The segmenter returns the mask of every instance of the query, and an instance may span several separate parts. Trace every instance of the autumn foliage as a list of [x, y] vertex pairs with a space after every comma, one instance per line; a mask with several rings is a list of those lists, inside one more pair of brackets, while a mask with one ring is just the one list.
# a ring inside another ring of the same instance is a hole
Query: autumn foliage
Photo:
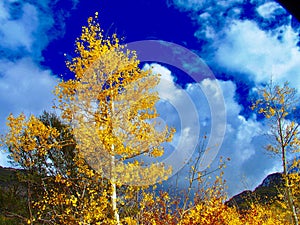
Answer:
[[[155, 88], [161, 78], [150, 70], [145, 71], [139, 68], [138, 57], [134, 51], [128, 50], [120, 42], [116, 35], [105, 37], [98, 23], [96, 14], [95, 18], [89, 18], [87, 26], [82, 28], [82, 33], [76, 42], [76, 55], [72, 60], [67, 62], [67, 66], [76, 78], [60, 82], [55, 90], [58, 104], [53, 107], [59, 111], [59, 116], [46, 112], [39, 117], [31, 116], [27, 118], [24, 114], [18, 116], [10, 115], [7, 123], [9, 130], [3, 140], [3, 144], [7, 149], [14, 164], [28, 171], [20, 178], [25, 185], [26, 201], [24, 205], [26, 213], [18, 214], [8, 210], [4, 212], [6, 219], [14, 218], [17, 224], [68, 224], [72, 225], [105, 224], [147, 224], [151, 225], [176, 224], [186, 225], [195, 224], [211, 225], [237, 224], [292, 224], [290, 208], [282, 201], [277, 204], [262, 204], [254, 201], [249, 209], [241, 210], [237, 206], [231, 208], [225, 203], [227, 199], [224, 181], [221, 174], [209, 185], [201, 189], [202, 179], [191, 179], [190, 184], [191, 190], [187, 195], [179, 193], [175, 195], [156, 186], [166, 180], [172, 169], [158, 163], [147, 163], [142, 160], [144, 156], [155, 158], [164, 154], [163, 144], [172, 140], [175, 129], [166, 126], [157, 130], [156, 118], [159, 116], [154, 105], [160, 100]], [[287, 180], [293, 197], [293, 203], [299, 211], [299, 186], [299, 176], [292, 172]], [[277, 113], [268, 105], [258, 110], [268, 118], [272, 117]], [[296, 132], [297, 124], [291, 122], [286, 131]], [[294, 133], [291, 145], [298, 146], [299, 142]], [[295, 161], [294, 167], [299, 169], [299, 162]], [[278, 99], [283, 102], [287, 99]]]

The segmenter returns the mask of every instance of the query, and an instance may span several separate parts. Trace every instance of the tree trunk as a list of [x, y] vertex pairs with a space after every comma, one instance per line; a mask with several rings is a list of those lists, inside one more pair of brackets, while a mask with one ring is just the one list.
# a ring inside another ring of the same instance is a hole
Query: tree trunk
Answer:
[[293, 222], [295, 225], [299, 225], [299, 223], [296, 211], [294, 204], [292, 193], [289, 184], [289, 180], [287, 166], [285, 150], [285, 148], [286, 147], [282, 146], [282, 159], [285, 184], [285, 190], [286, 192], [289, 209], [290, 210], [292, 214]]
[[[114, 153], [115, 148], [114, 144], [112, 144], [111, 149], [111, 179], [111, 183], [112, 195], [111, 193], [112, 209], [114, 214], [114, 218], [117, 225], [120, 225], [120, 220], [117, 205], [117, 191], [115, 173], [115, 157]], [[111, 100], [111, 116], [113, 119], [114, 115], [114, 103], [112, 98]], [[113, 132], [113, 124], [111, 124], [111, 132]]]
[[111, 177], [111, 186], [112, 192], [111, 197], [113, 213], [114, 213], [114, 218], [117, 224], [119, 225], [120, 223], [119, 215], [117, 207], [117, 191], [116, 182], [114, 174], [115, 166], [115, 157], [113, 156], [111, 156], [111, 172], [112, 170]]

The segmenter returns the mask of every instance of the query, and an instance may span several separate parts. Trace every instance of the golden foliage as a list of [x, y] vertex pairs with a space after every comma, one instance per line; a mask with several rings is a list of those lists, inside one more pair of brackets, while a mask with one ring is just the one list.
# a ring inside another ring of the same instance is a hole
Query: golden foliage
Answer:
[[[134, 51], [125, 50], [125, 46], [119, 44], [119, 40], [114, 34], [112, 38], [104, 39], [99, 25], [90, 17], [88, 26], [83, 28], [83, 33], [76, 43], [78, 56], [67, 64], [71, 71], [75, 72], [75, 80], [64, 81], [59, 84], [56, 90], [60, 103], [59, 107], [62, 111], [62, 117], [72, 124], [78, 147], [89, 164], [99, 172], [107, 172], [111, 166], [111, 156], [115, 156], [116, 164], [114, 177], [121, 173], [125, 183], [129, 183], [134, 179], [124, 176], [124, 171], [131, 171], [130, 176], [143, 177], [143, 173], [147, 178], [152, 177], [148, 170], [141, 166], [133, 163], [126, 164], [122, 162], [140, 155], [147, 155], [153, 157], [161, 156], [164, 150], [160, 143], [172, 141], [174, 129], [166, 127], [160, 131], [156, 128], [155, 119], [158, 115], [156, 111], [155, 105], [159, 98], [155, 88], [159, 81], [159, 75], [154, 75], [150, 70], [144, 71], [138, 67], [139, 62]], [[130, 169], [139, 166], [142, 173], [132, 174], [139, 171]], [[156, 171], [162, 171], [163, 167], [159, 164]], [[155, 183], [156, 179], [154, 176], [150, 183]]]
[[291, 177], [289, 173], [289, 170], [287, 154], [288, 152], [292, 153], [299, 152], [300, 141], [299, 136], [299, 124], [296, 122], [297, 120], [293, 114], [299, 103], [299, 100], [296, 89], [289, 87], [289, 84], [286, 82], [283, 87], [276, 85], [274, 86], [271, 81], [267, 86], [259, 91], [259, 99], [253, 104], [252, 109], [257, 110], [259, 114], [263, 114], [265, 118], [270, 121], [270, 132], [273, 139], [271, 144], [267, 145], [266, 149], [277, 154], [280, 154], [282, 162], [285, 189], [286, 203], [290, 212], [291, 217], [296, 225], [299, 225], [297, 211], [296, 200], [292, 189], [296, 187], [291, 186]]
[[[59, 105], [55, 107], [61, 111], [61, 117], [65, 124], [71, 124], [68, 130], [73, 138], [69, 144], [62, 139], [63, 132], [50, 124], [46, 124], [32, 115], [27, 121], [23, 114], [15, 118], [12, 114], [8, 119], [9, 131], [5, 138], [5, 143], [15, 161], [24, 168], [37, 172], [40, 196], [33, 200], [33, 211], [37, 214], [29, 216], [29, 223], [44, 222], [55, 224], [119, 224], [119, 211], [125, 207], [122, 199], [132, 192], [130, 186], [121, 186], [125, 184], [146, 186], [167, 179], [167, 175], [171, 173], [171, 168], [165, 168], [163, 164], [146, 164], [134, 158], [141, 156], [159, 157], [165, 152], [162, 143], [171, 141], [175, 130], [166, 126], [158, 131], [156, 124], [157, 113], [155, 105], [159, 98], [155, 88], [159, 81], [159, 75], [153, 74], [150, 70], [144, 71], [139, 68], [139, 62], [134, 51], [126, 50], [124, 46], [119, 44], [119, 39], [114, 35], [110, 38], [104, 38], [99, 25], [96, 21], [97, 13], [95, 18], [88, 18], [88, 26], [82, 28], [82, 35], [76, 41], [76, 57], [66, 64], [70, 70], [75, 73], [75, 80], [61, 81], [55, 90]], [[57, 163], [56, 158], [62, 155], [62, 161], [65, 153], [72, 155], [70, 168], [66, 167], [63, 162]], [[61, 153], [68, 144], [71, 145], [71, 151]]]
[[[68, 68], [75, 74], [75, 80], [61, 81], [55, 91], [59, 104], [57, 108], [61, 110], [61, 117], [64, 123], [53, 123], [31, 116], [27, 119], [23, 114], [16, 117], [9, 115], [7, 124], [9, 129], [4, 141], [13, 160], [20, 166], [31, 172], [27, 178], [28, 186], [28, 207], [30, 213], [26, 219], [27, 224], [70, 224], [74, 225], [103, 224], [122, 224], [126, 225], [149, 224], [157, 225], [172, 224], [190, 225], [194, 224], [205, 225], [219, 225], [259, 224], [264, 225], [289, 224], [286, 207], [279, 209], [273, 206], [253, 204], [250, 209], [240, 212], [236, 207], [230, 207], [225, 204], [226, 197], [222, 175], [217, 177], [215, 183], [205, 189], [200, 189], [196, 192], [193, 200], [189, 199], [190, 190], [187, 196], [173, 196], [164, 191], [157, 192], [154, 185], [149, 189], [150, 184], [167, 179], [167, 175], [171, 173], [171, 168], [165, 168], [163, 164], [154, 164], [146, 165], [136, 156], [160, 157], [163, 153], [162, 143], [171, 141], [175, 130], [167, 126], [157, 131], [155, 118], [158, 116], [155, 105], [159, 98], [155, 88], [159, 81], [159, 75], [154, 75], [150, 70], [144, 71], [139, 68], [139, 62], [134, 51], [126, 50], [115, 35], [105, 39], [99, 25], [93, 18], [89, 18], [87, 26], [82, 28], [82, 33], [75, 43], [77, 56], [67, 63]], [[288, 102], [287, 94], [294, 93], [290, 88], [281, 89], [277, 86], [273, 95], [266, 91], [262, 93], [263, 98], [255, 103], [254, 107], [268, 119], [280, 115], [283, 119], [289, 114], [283, 104]], [[286, 146], [299, 146], [297, 124], [292, 122], [285, 127]], [[293, 196], [299, 196], [299, 175], [292, 173], [289, 180]], [[201, 174], [194, 165], [191, 169], [190, 189], [195, 181], [201, 182]], [[294, 202], [299, 208], [299, 198]], [[299, 168], [299, 162], [295, 162], [295, 167]]]

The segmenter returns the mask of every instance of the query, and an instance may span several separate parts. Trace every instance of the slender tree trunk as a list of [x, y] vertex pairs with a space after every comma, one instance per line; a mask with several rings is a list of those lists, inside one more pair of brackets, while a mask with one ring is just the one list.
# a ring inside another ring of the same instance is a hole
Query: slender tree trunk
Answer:
[[[117, 225], [120, 225], [120, 220], [117, 205], [117, 190], [115, 174], [115, 155], [114, 157], [115, 148], [114, 144], [112, 144], [111, 149], [111, 155], [112, 153], [111, 160], [111, 183], [112, 195], [111, 193], [112, 208], [114, 215], [115, 223], [116, 221]], [[113, 99], [111, 99], [111, 115], [112, 119], [114, 115], [114, 106]], [[111, 132], [113, 132], [113, 124], [111, 124]]]
[[285, 184], [285, 189], [287, 197], [288, 205], [290, 210], [292, 214], [293, 222], [295, 225], [299, 225], [299, 223], [295, 207], [291, 190], [289, 184], [289, 180], [287, 167], [286, 156], [285, 148], [286, 147], [282, 146], [282, 159]]
[[[112, 169], [111, 184], [112, 193], [111, 195], [112, 207], [114, 215], [114, 218], [117, 224], [119, 225], [120, 223], [119, 215], [117, 207], [117, 191], [116, 182], [114, 174], [115, 166], [115, 158], [113, 155], [111, 158], [111, 171]], [[113, 145], [112, 148], [114, 147]]]

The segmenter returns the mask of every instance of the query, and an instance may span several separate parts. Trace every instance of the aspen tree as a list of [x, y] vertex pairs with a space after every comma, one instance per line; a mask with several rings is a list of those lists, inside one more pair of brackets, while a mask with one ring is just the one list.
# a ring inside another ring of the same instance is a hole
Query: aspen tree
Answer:
[[143, 185], [152, 184], [167, 178], [167, 175], [171, 172], [171, 168], [165, 168], [161, 163], [146, 165], [141, 161], [141, 156], [159, 157], [163, 155], [164, 149], [161, 144], [171, 141], [175, 130], [167, 126], [158, 130], [155, 118], [158, 117], [155, 106], [159, 98], [155, 88], [160, 79], [159, 75], [155, 75], [150, 70], [144, 71], [139, 68], [139, 61], [135, 52], [127, 49], [119, 43], [119, 39], [114, 35], [110, 38], [105, 38], [99, 25], [94, 18], [89, 18], [87, 27], [83, 27], [81, 36], [76, 40], [76, 50], [77, 56], [67, 63], [68, 68], [75, 74], [75, 79], [61, 82], [56, 89], [56, 94], [60, 103], [59, 107], [62, 112], [62, 117], [71, 124], [79, 150], [89, 165], [99, 173], [104, 175], [111, 181], [111, 200], [116, 224], [120, 223], [119, 215], [117, 207], [117, 186], [122, 184], [133, 185]]
[[[121, 224], [125, 219], [120, 213], [120, 207], [124, 212], [126, 198], [140, 186], [145, 187], [168, 178], [172, 168], [167, 168], [161, 163], [151, 162], [147, 164], [143, 157], [155, 158], [163, 155], [164, 151], [163, 143], [171, 141], [175, 130], [166, 126], [158, 126], [155, 119], [159, 116], [155, 107], [159, 97], [155, 89], [160, 79], [159, 75], [153, 73], [149, 70], [145, 71], [139, 68], [139, 61], [135, 52], [127, 49], [119, 43], [117, 36], [105, 37], [98, 23], [96, 14], [95, 18], [89, 18], [87, 26], [82, 27], [82, 34], [76, 41], [76, 55], [72, 60], [67, 62], [67, 66], [75, 75], [74, 79], [62, 80], [55, 89], [58, 103], [55, 108], [60, 111], [61, 129], [34, 116], [27, 117], [22, 114], [18, 116], [9, 115], [8, 122], [9, 131], [4, 139], [4, 143], [8, 148], [14, 161], [26, 169], [35, 170], [41, 165], [44, 172], [39, 174], [40, 178], [41, 195], [31, 204], [37, 213], [28, 219], [28, 224], [40, 223], [57, 224]], [[70, 153], [74, 153], [69, 167], [64, 166], [63, 160], [65, 147], [70, 148]], [[63, 138], [66, 133], [70, 134], [67, 141]], [[59, 164], [56, 163], [56, 156], [59, 156]]]
[[285, 183], [286, 197], [289, 209], [291, 213], [295, 225], [299, 224], [291, 188], [290, 184], [289, 165], [288, 167], [287, 156], [288, 152], [294, 153], [299, 151], [300, 142], [299, 137], [299, 125], [293, 117], [293, 113], [295, 113], [296, 107], [299, 103], [299, 99], [297, 95], [296, 89], [289, 87], [287, 81], [282, 88], [278, 85], [273, 86], [272, 80], [267, 86], [259, 91], [259, 99], [253, 104], [252, 109], [257, 111], [270, 121], [270, 131], [273, 142], [266, 146], [267, 150], [281, 155], [283, 172]]

